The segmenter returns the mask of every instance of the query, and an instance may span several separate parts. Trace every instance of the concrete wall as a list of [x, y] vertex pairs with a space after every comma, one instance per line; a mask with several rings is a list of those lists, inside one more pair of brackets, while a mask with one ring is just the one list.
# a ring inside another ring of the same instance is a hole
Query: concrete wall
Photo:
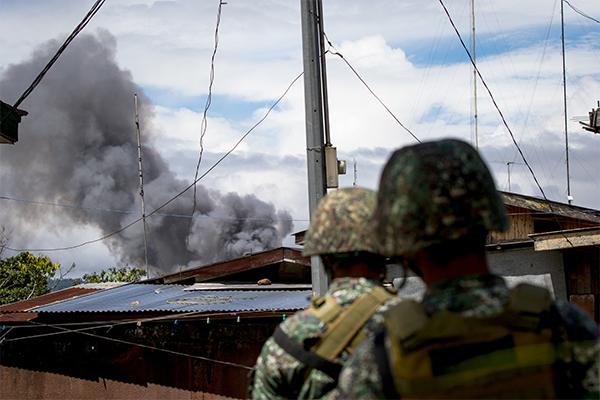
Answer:
[[[525, 248], [488, 251], [488, 261], [491, 273], [504, 277], [509, 287], [513, 287], [519, 283], [528, 283], [545, 287], [553, 293], [555, 299], [567, 299], [567, 290], [563, 262], [563, 256], [561, 251], [551, 251], [535, 252], [532, 246]], [[425, 284], [411, 272], [409, 272], [407, 282], [399, 291], [399, 296], [420, 301], [426, 289]], [[397, 289], [403, 280], [403, 269], [395, 264], [388, 267], [387, 280], [394, 280], [394, 285]]]
[[34, 371], [11, 367], [0, 366], [0, 399], [25, 399], [29, 400], [40, 399], [88, 399], [92, 400], [99, 399], [142, 399], [146, 400], [165, 399], [216, 400], [227, 400], [232, 398], [212, 393], [188, 390], [149, 383], [145, 385], [139, 385], [107, 379], [89, 380], [63, 375], [40, 371]]
[[488, 260], [491, 272], [506, 278], [509, 287], [515, 286], [518, 283], [525, 282], [546, 287], [553, 293], [556, 300], [567, 300], [567, 289], [566, 285], [563, 261], [563, 256], [561, 251], [546, 251], [536, 252], [532, 247], [527, 248], [511, 249], [488, 252]]

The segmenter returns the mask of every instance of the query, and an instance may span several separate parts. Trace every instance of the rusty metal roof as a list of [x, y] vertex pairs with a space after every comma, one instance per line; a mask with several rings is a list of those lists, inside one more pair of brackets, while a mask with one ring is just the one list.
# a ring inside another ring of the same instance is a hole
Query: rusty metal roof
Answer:
[[101, 290], [105, 287], [88, 287], [83, 285], [64, 289], [43, 295], [30, 299], [16, 302], [1, 306], [0, 307], [0, 314], [8, 313], [12, 313], [24, 311], [37, 307], [47, 305], [76, 297], [90, 293], [96, 292]]
[[150, 312], [171, 313], [177, 313], [200, 312], [204, 313], [221, 312], [251, 312], [297, 310], [308, 307], [311, 303], [308, 299], [312, 294], [311, 289], [295, 290], [274, 290], [266, 289], [234, 290], [232, 286], [229, 290], [204, 290], [188, 291], [190, 287], [181, 285], [149, 284], [133, 283], [93, 293], [57, 303], [44, 305], [30, 309], [26, 312], [34, 312], [40, 315], [44, 313], [146, 313]]
[[[221, 261], [171, 274], [145, 280], [139, 283], [154, 284], [184, 284], [211, 281], [218, 279], [227, 280], [231, 281], [236, 275], [255, 272], [256, 277], [255, 281], [262, 278], [261, 274], [264, 267], [274, 266], [280, 268], [276, 278], [280, 282], [286, 279], [289, 281], [299, 282], [304, 274], [308, 278], [306, 283], [310, 283], [310, 258], [301, 256], [301, 249], [282, 247], [278, 248], [255, 253], [248, 254], [234, 259]], [[304, 271], [304, 273], [298, 273], [298, 271]], [[290, 272], [295, 270], [296, 273]]]

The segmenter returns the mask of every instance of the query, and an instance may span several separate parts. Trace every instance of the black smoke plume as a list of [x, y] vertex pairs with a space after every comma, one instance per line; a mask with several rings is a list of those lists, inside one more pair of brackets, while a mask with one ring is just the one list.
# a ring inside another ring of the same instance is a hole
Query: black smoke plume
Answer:
[[[149, 100], [133, 81], [130, 72], [121, 69], [116, 62], [116, 39], [107, 31], [99, 31], [94, 34], [80, 34], [48, 73], [42, 82], [19, 107], [30, 112], [20, 123], [18, 143], [14, 146], [2, 145], [0, 161], [2, 181], [0, 195], [11, 198], [84, 207], [78, 208], [42, 206], [29, 203], [5, 204], [0, 209], [0, 222], [13, 232], [13, 236], [19, 238], [19, 246], [26, 246], [28, 233], [45, 229], [66, 230], [75, 225], [94, 225], [105, 235], [118, 231], [139, 218], [140, 204], [134, 94], [138, 94], [140, 122], [143, 138], [155, 137], [161, 133], [152, 128], [153, 111]], [[292, 231], [291, 215], [286, 211], [279, 211], [252, 195], [224, 194], [198, 185], [196, 210], [189, 229], [190, 218], [180, 217], [191, 214], [193, 204], [192, 189], [147, 219], [149, 264], [157, 269], [168, 272], [184, 267], [195, 266], [280, 246], [283, 238]], [[144, 187], [147, 214], [160, 207], [191, 184], [178, 179], [149, 140], [142, 143]], [[0, 97], [4, 102], [12, 104], [43, 68], [61, 43], [52, 39], [38, 48], [28, 61], [1, 70]], [[144, 267], [145, 260], [142, 230], [140, 223], [104, 241], [112, 252], [124, 265]], [[90, 208], [126, 211], [122, 212], [97, 211]], [[190, 237], [186, 262], [186, 237]]]

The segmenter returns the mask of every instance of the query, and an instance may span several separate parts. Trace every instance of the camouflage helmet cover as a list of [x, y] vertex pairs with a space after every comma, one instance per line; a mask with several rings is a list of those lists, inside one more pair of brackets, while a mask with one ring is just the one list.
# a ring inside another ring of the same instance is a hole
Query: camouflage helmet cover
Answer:
[[493, 179], [487, 167], [475, 149], [465, 142], [450, 139], [425, 143], [403, 148], [395, 152], [386, 165], [381, 177], [375, 219], [375, 234], [380, 246], [379, 252], [388, 257], [413, 254], [420, 249], [449, 240], [457, 239], [478, 228], [482, 228], [486, 231], [505, 231], [508, 227], [504, 205], [500, 196], [495, 187]]
[[375, 191], [363, 188], [341, 188], [332, 192], [320, 200], [317, 209], [314, 213], [307, 233], [303, 252], [304, 256], [345, 253], [361, 251], [374, 252], [373, 233], [373, 215], [377, 199], [377, 195]]

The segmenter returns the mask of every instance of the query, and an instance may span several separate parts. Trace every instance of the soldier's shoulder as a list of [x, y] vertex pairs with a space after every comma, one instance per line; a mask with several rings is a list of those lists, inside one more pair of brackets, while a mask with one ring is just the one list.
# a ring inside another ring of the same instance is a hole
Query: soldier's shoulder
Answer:
[[326, 331], [326, 324], [311, 311], [309, 309], [305, 309], [284, 320], [280, 325], [280, 328], [291, 338], [299, 343], [308, 338], [319, 337]]

